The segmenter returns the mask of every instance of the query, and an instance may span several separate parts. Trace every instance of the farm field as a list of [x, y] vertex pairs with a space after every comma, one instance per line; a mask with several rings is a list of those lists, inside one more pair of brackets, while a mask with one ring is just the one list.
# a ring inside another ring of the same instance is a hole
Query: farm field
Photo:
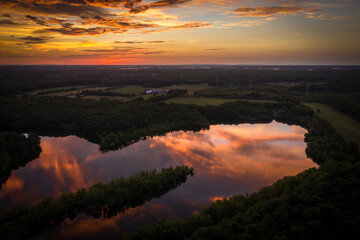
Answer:
[[[360, 123], [354, 120], [347, 115], [336, 111], [329, 106], [324, 104], [316, 103], [303, 103], [303, 104], [312, 108], [318, 116], [330, 122], [330, 124], [334, 127], [336, 131], [340, 134], [348, 141], [353, 141], [357, 143], [360, 148]], [[320, 110], [319, 112], [317, 111]]]
[[71, 91], [71, 89], [83, 89], [89, 87], [85, 85], [75, 85], [73, 86], [62, 87], [52, 88], [40, 89], [38, 90], [27, 92], [28, 94], [33, 95], [37, 95], [48, 92], [54, 91], [64, 92]]
[[227, 102], [238, 101], [235, 99], [230, 99], [216, 98], [196, 97], [174, 97], [176, 98], [172, 98], [165, 101], [167, 103], [186, 104], [193, 104], [201, 106], [211, 105], [216, 106], [220, 105]]

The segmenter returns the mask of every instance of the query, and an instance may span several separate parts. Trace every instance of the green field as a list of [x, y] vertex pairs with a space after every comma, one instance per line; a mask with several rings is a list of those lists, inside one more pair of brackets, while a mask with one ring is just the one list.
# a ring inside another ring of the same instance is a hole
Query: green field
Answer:
[[187, 104], [193, 104], [201, 106], [210, 105], [212, 105], [217, 106], [227, 102], [240, 101], [256, 102], [263, 103], [276, 103], [276, 101], [270, 100], [259, 100], [239, 99], [232, 99], [218, 98], [198, 97], [176, 97], [164, 101], [167, 103]]
[[[66, 87], [50, 88], [38, 90], [30, 92], [28, 92], [28, 94], [33, 95], [52, 96], [69, 96], [75, 94], [84, 90], [106, 90], [110, 88], [108, 87], [90, 87], [83, 85], [79, 86], [70, 86]], [[50, 91], [60, 91], [58, 92], [48, 92]], [[76, 88], [76, 90], [70, 90], [73, 89]]]
[[[330, 124], [334, 127], [336, 131], [340, 134], [348, 141], [353, 141], [357, 143], [360, 148], [360, 123], [354, 120], [347, 115], [336, 111], [329, 106], [324, 104], [314, 103], [302, 103], [305, 105], [310, 107], [315, 111], [318, 116], [330, 122]], [[320, 112], [316, 111], [320, 110]]]
[[116, 88], [111, 89], [106, 92], [113, 92], [127, 94], [134, 94], [138, 95], [139, 94], [144, 93], [145, 89], [140, 85], [127, 85], [127, 86]]
[[272, 100], [266, 100], [250, 99], [236, 99], [234, 100], [241, 101], [245, 101], [253, 103], [278, 103], [278, 101]]
[[75, 85], [73, 86], [62, 87], [52, 88], [42, 89], [34, 91], [28, 92], [28, 94], [33, 95], [35, 95], [43, 93], [49, 91], [60, 91], [64, 90], [65, 93], [67, 89], [68, 90], [71, 91], [69, 90], [73, 88], [82, 89], [89, 87], [85, 85]]
[[236, 101], [236, 99], [229, 99], [215, 98], [197, 97], [174, 97], [176, 98], [172, 98], [165, 101], [167, 103], [186, 104], [193, 104], [201, 106], [210, 105], [212, 105], [217, 106], [222, 104], [228, 102]]

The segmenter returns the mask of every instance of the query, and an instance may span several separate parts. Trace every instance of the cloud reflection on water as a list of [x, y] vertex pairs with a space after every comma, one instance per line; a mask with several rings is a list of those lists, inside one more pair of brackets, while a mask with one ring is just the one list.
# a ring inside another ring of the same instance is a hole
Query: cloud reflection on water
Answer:
[[197, 132], [189, 132], [179, 131], [141, 141], [135, 144], [118, 151], [103, 153], [99, 152], [98, 146], [74, 136], [56, 138], [52, 137], [43, 137], [41, 141], [42, 152], [39, 158], [29, 163], [25, 167], [15, 171], [0, 192], [0, 202], [1, 210], [36, 202], [48, 195], [58, 196], [62, 193], [73, 191], [86, 186], [90, 186], [99, 181], [107, 182], [120, 177], [128, 177], [139, 171], [181, 165], [187, 165], [195, 167], [195, 175], [179, 188], [171, 191], [159, 199], [155, 199], [143, 206], [130, 210], [111, 219], [90, 219], [78, 220], [53, 234], [49, 233], [44, 235], [48, 238], [61, 237], [69, 234], [75, 238], [88, 237], [89, 233], [95, 237], [97, 233], [107, 232], [114, 235], [135, 229], [139, 226], [149, 224], [162, 216], [170, 218], [177, 217], [184, 218], [197, 211], [205, 204], [236, 194], [250, 193], [273, 183], [284, 176], [293, 175], [305, 169], [316, 166], [311, 160], [306, 158], [305, 151], [304, 134], [306, 130], [297, 126], [291, 126], [274, 122], [268, 124], [212, 125], [209, 130]]

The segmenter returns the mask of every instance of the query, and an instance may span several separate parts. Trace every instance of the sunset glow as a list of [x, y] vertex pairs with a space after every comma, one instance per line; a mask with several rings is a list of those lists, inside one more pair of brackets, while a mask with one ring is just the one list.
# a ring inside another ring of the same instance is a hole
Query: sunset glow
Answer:
[[360, 64], [360, 2], [355, 0], [217, 0], [55, 0], [9, 0], [0, 2], [0, 64], [103, 64], [107, 65], [126, 64]]

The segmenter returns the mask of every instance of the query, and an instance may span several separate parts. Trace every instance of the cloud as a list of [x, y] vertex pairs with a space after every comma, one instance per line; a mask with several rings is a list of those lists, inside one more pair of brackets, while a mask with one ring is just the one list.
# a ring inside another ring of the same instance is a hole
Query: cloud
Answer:
[[53, 37], [49, 37], [45, 36], [40, 37], [26, 36], [28, 37], [21, 38], [19, 39], [25, 40], [25, 44], [42, 44], [48, 42], [46, 41], [50, 39]]
[[10, 18], [11, 18], [13, 17], [9, 14], [1, 14], [1, 17]]
[[90, 15], [94, 15], [99, 14], [104, 15], [108, 14], [108, 11], [100, 7], [92, 5], [88, 5], [88, 1], [81, 1], [83, 0], [76, 1], [68, 0], [70, 1], [64, 0], [65, 1], [57, 0], [48, 0], [50, 1], [40, 0], [36, 1], [30, 0], [8, 0], [0, 2], [0, 6], [4, 9], [14, 9], [21, 12], [28, 13], [40, 13], [54, 15], [66, 15], [73, 16]]
[[310, 19], [321, 20], [339, 20], [346, 19], [346, 16], [334, 16], [332, 17], [326, 14], [321, 14], [319, 15], [309, 15], [306, 17]]
[[15, 25], [25, 25], [11, 20], [0, 20], [0, 25], [10, 25], [14, 26]]
[[265, 24], [278, 18], [272, 17], [266, 17], [268, 18], [264, 18], [252, 20], [246, 20], [235, 22], [230, 23], [222, 24], [223, 27], [236, 27], [234, 26], [247, 27], [260, 26]]
[[268, 16], [277, 14], [280, 15], [284, 15], [295, 14], [300, 12], [309, 13], [315, 13], [320, 11], [317, 9], [304, 7], [292, 6], [261, 6], [257, 7], [241, 7], [231, 12], [237, 14], [236, 17], [268, 17]]
[[58, 33], [64, 35], [96, 35], [108, 33], [112, 32], [115, 33], [122, 33], [128, 31], [116, 28], [101, 27], [85, 28], [81, 28], [77, 27], [73, 28], [70, 26], [68, 27], [54, 28], [50, 28], [34, 31], [34, 33], [50, 33], [48, 32]]
[[43, 18], [39, 18], [34, 16], [28, 15], [25, 16], [25, 17], [30, 20], [40, 25], [46, 26], [46, 23], [44, 19]]
[[147, 43], [152, 44], [156, 43], [154, 44], [170, 43], [175, 42], [173, 41], [116, 41], [113, 43], [118, 44], [140, 44]]
[[[196, 22], [174, 25], [176, 26], [162, 26], [156, 19], [151, 20], [152, 16], [143, 19], [135, 17], [133, 14], [123, 13], [119, 14], [118, 10], [131, 12], [131, 11], [138, 8], [142, 11], [148, 8], [154, 8], [173, 7], [191, 1], [189, 0], [160, 0], [141, 5], [145, 1], [141, 0], [8, 0], [4, 1], [0, 1], [0, 6], [18, 14], [24, 13], [24, 18], [19, 20], [30, 22], [47, 28], [34, 30], [33, 33], [38, 34], [45, 34], [56, 33], [64, 35], [98, 35], [108, 33], [123, 33], [132, 30], [142, 30], [140, 33], [160, 32], [175, 29], [197, 28], [212, 25], [209, 23]], [[1, 25], [17, 25], [16, 21], [2, 20]], [[10, 14], [3, 14], [3, 17], [11, 18]], [[142, 29], [152, 28], [146, 31]], [[117, 10], [110, 10], [112, 8]]]
[[137, 13], [145, 11], [151, 8], [162, 8], [166, 7], [175, 6], [191, 1], [192, 0], [159, 0], [161, 1], [156, 1], [156, 2], [144, 5], [131, 8], [130, 12], [133, 13]]
[[134, 47], [119, 47], [121, 48], [115, 47], [117, 48], [107, 49], [88, 49], [82, 50], [86, 55], [90, 53], [94, 56], [125, 56], [144, 55], [149, 55], [160, 54], [165, 52], [167, 51], [161, 51], [154, 49], [150, 48]]
[[205, 49], [203, 50], [210, 51], [218, 51], [227, 49], [225, 48], [213, 48], [211, 49]]
[[81, 20], [81, 24], [86, 25], [102, 25], [119, 28], [126, 29], [137, 29], [153, 27], [158, 27], [158, 25], [156, 24], [148, 23], [136, 22], [132, 22], [127, 19], [118, 17], [116, 18], [108, 18], [100, 16], [91, 17], [87, 17], [83, 16]]
[[279, 4], [294, 4], [308, 2], [311, 0], [267, 0], [267, 2], [273, 2]]
[[63, 14], [73, 16], [78, 16], [85, 15], [89, 16], [94, 15], [106, 15], [109, 11], [105, 8], [120, 8], [121, 6], [127, 9], [132, 13], [137, 13], [145, 11], [150, 8], [160, 8], [165, 7], [174, 6], [185, 3], [192, 0], [162, 0], [147, 4], [139, 5], [144, 0], [36, 0], [38, 1], [30, 0], [7, 0], [5, 1], [1, 1], [0, 4], [3, 8], [10, 9], [10, 8], [20, 10], [27, 13], [32, 12], [50, 14], [56, 14], [58, 15]]
[[211, 23], [199, 22], [190, 22], [192, 23], [188, 23], [180, 25], [172, 26], [160, 29], [151, 30], [143, 31], [143, 33], [161, 32], [171, 30], [180, 29], [197, 28], [210, 26], [212, 25]]
[[71, 28], [74, 24], [66, 22], [65, 20], [55, 18], [51, 17], [45, 18], [47, 17], [37, 17], [29, 15], [24, 16], [29, 20], [34, 22], [39, 25], [44, 26], [48, 26], [51, 24], [57, 24], [63, 27], [64, 28]]

